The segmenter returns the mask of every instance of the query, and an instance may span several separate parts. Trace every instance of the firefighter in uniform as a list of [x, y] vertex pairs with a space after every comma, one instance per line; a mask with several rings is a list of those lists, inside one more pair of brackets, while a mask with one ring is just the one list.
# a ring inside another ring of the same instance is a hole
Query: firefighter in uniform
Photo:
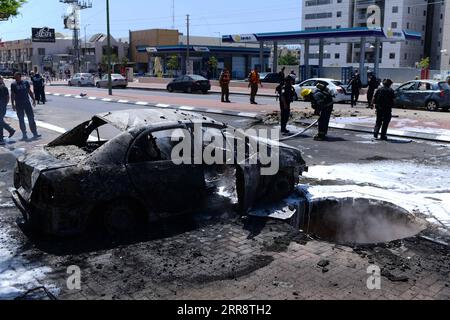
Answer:
[[374, 97], [373, 102], [375, 104], [377, 117], [376, 124], [374, 131], [374, 136], [377, 140], [381, 129], [381, 136], [380, 140], [387, 141], [387, 133], [390, 122], [392, 118], [392, 109], [394, 105], [395, 96], [395, 92], [391, 87], [393, 83], [391, 79], [387, 79], [383, 81], [383, 87], [377, 90]]
[[221, 102], [224, 103], [231, 103], [229, 99], [229, 94], [230, 92], [229, 87], [231, 79], [231, 76], [229, 71], [225, 68], [221, 74], [219, 80], [221, 88], [221, 94], [222, 92], [221, 98]]
[[315, 110], [315, 112], [320, 114], [319, 121], [319, 127], [318, 134], [314, 138], [314, 140], [319, 141], [325, 141], [328, 133], [329, 125], [330, 120], [333, 109], [334, 103], [334, 96], [330, 91], [324, 83], [318, 83], [315, 90], [306, 89], [301, 92], [301, 96], [306, 100], [311, 102], [312, 106]]
[[257, 104], [255, 100], [258, 90], [258, 86], [260, 85], [262, 89], [263, 86], [261, 82], [259, 73], [258, 72], [257, 68], [254, 68], [249, 75], [249, 88], [251, 88], [251, 92], [250, 101], [251, 104]]

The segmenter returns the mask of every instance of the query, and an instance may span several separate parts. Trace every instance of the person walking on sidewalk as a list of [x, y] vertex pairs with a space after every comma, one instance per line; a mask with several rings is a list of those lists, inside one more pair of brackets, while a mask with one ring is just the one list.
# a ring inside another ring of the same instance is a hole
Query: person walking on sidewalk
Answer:
[[320, 113], [319, 122], [319, 127], [318, 134], [314, 138], [314, 140], [319, 141], [325, 141], [328, 133], [330, 119], [333, 111], [334, 103], [333, 95], [328, 88], [326, 84], [322, 83], [318, 83], [316, 87], [317, 88], [312, 95], [312, 99], [317, 109]]
[[231, 80], [231, 75], [227, 68], [225, 68], [221, 74], [219, 80], [219, 81], [221, 88], [221, 102], [224, 103], [232, 103], [229, 99], [230, 90], [229, 87]]
[[368, 84], [367, 99], [368, 103], [368, 107], [367, 108], [373, 109], [373, 104], [372, 102], [375, 92], [378, 88], [380, 84], [378, 80], [375, 75], [372, 74], [369, 80]]
[[255, 100], [258, 90], [259, 85], [260, 85], [262, 89], [263, 86], [261, 82], [260, 77], [258, 70], [256, 67], [251, 72], [249, 75], [249, 88], [251, 88], [250, 103], [253, 104], [257, 104]]
[[294, 101], [295, 91], [291, 77], [287, 76], [285, 79], [283, 84], [280, 84], [277, 90], [279, 94], [280, 102], [280, 108], [281, 130], [281, 134], [290, 134], [290, 130], [287, 130], [287, 125], [290, 117], [291, 111], [291, 103]]
[[350, 81], [349, 84], [349, 86], [351, 86], [352, 95], [351, 93], [351, 106], [352, 108], [355, 107], [358, 102], [360, 94], [360, 91], [362, 87], [362, 84], [361, 79], [359, 73], [356, 73]]
[[23, 81], [22, 76], [18, 71], [14, 76], [16, 81], [11, 84], [11, 97], [12, 107], [14, 111], [16, 111], [19, 120], [20, 128], [22, 132], [23, 136], [22, 141], [27, 141], [28, 139], [26, 127], [24, 118], [25, 114], [26, 114], [31, 132], [33, 133], [33, 139], [37, 139], [42, 136], [38, 134], [36, 124], [34, 118], [34, 114], [32, 106], [30, 102], [30, 97], [33, 101], [33, 106], [36, 106], [36, 101], [33, 93], [31, 90], [30, 85], [28, 81]]
[[377, 116], [376, 125], [374, 131], [374, 136], [377, 140], [381, 129], [381, 136], [380, 140], [387, 141], [387, 133], [390, 122], [392, 118], [392, 109], [394, 105], [395, 96], [395, 92], [391, 87], [393, 83], [391, 79], [387, 79], [383, 81], [383, 87], [377, 90], [373, 99], [373, 101], [376, 107], [376, 112]]
[[3, 77], [0, 76], [0, 145], [5, 145], [3, 134], [4, 129], [5, 130], [9, 132], [9, 138], [10, 138], [15, 134], [15, 130], [7, 124], [4, 120], [4, 118], [6, 114], [7, 106], [10, 100], [10, 97], [8, 89], [5, 85]]

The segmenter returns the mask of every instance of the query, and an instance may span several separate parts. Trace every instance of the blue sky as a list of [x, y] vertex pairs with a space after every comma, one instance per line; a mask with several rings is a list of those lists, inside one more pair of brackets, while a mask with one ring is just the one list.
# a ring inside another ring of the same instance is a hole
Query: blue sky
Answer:
[[[280, 1], [266, 0], [175, 0], [175, 25], [181, 32], [186, 33], [186, 13], [191, 15], [191, 35], [216, 36], [227, 34], [299, 30], [301, 22], [301, 0], [286, 0]], [[172, 0], [110, 0], [112, 34], [116, 37], [128, 36], [128, 30], [137, 30], [149, 28], [172, 28]], [[53, 28], [62, 33], [71, 33], [63, 27], [62, 15], [66, 13], [66, 7], [57, 0], [28, 0], [27, 4], [21, 9], [21, 15], [7, 22], [0, 22], [0, 37], [3, 41], [21, 39], [30, 37], [32, 27], [40, 27], [47, 26]], [[88, 24], [87, 29], [88, 35], [100, 32], [106, 32], [105, 0], [93, 0], [93, 8], [84, 10], [81, 17], [82, 33], [84, 37], [84, 26]]]

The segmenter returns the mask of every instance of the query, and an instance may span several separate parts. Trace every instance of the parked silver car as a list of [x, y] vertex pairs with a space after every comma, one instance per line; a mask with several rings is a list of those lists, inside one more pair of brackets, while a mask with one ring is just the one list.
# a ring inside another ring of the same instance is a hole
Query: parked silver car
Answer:
[[[111, 75], [112, 79], [112, 87], [115, 88], [127, 88], [128, 84], [128, 82], [126, 78], [119, 74], [113, 74]], [[96, 83], [96, 87], [99, 88], [108, 88], [108, 75], [104, 75], [100, 81], [99, 79]]]
[[88, 73], [77, 73], [68, 81], [68, 85], [71, 86], [94, 86], [94, 77], [92, 74]]
[[433, 80], [415, 80], [403, 84], [395, 90], [396, 95], [395, 106], [408, 107], [425, 108], [430, 111], [436, 111], [440, 108], [444, 110], [450, 110], [450, 87], [446, 82]]

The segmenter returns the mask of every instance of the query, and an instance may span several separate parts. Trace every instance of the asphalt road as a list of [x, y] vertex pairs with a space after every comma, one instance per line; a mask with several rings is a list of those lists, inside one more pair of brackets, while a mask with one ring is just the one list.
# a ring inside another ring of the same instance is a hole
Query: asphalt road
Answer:
[[[191, 93], [191, 94], [180, 92], [171, 93], [167, 91], [155, 90], [143, 90], [127, 88], [128, 89], [114, 89], [112, 93], [119, 94], [122, 92], [126, 92], [128, 94], [133, 94], [156, 97], [176, 97], [174, 96], [189, 98], [201, 99], [207, 101], [220, 101], [220, 93], [209, 92], [208, 94], [196, 93]], [[100, 89], [93, 87], [69, 87], [72, 89], [78, 88], [81, 93], [88, 93], [93, 94], [97, 92], [107, 92], [107, 89]], [[249, 103], [249, 96], [237, 94], [231, 94], [230, 98], [233, 102], [242, 103]], [[274, 97], [258, 96], [257, 101], [262, 104], [267, 105], [275, 104], [276, 100]], [[51, 86], [46, 88], [49, 88], [68, 87], [66, 86]]]
[[[431, 161], [439, 163], [448, 153], [448, 145], [396, 138], [386, 142], [373, 141], [372, 135], [339, 130], [333, 130], [329, 131], [330, 141], [324, 142], [317, 142], [312, 139], [317, 129], [313, 128], [300, 137], [286, 142], [303, 150], [305, 158], [310, 166], [315, 165], [330, 165], [340, 163], [367, 163], [371, 158], [393, 160], [415, 160], [424, 162]], [[88, 100], [81, 100], [63, 97], [49, 96], [47, 105], [38, 105], [35, 111], [36, 119], [46, 123], [66, 129], [70, 129], [98, 113], [120, 110], [132, 109], [144, 109], [148, 107], [130, 105]], [[263, 125], [252, 119], [213, 114], [208, 114], [208, 116], [237, 128], [268, 128]], [[42, 144], [49, 141], [59, 135], [58, 133], [42, 129], [43, 135], [43, 140], [34, 143], [24, 143], [15, 141], [7, 147], [12, 150], [19, 148], [29, 148], [36, 144]], [[301, 127], [291, 127], [293, 131], [301, 131]], [[14, 127], [18, 127], [17, 123], [13, 122]], [[442, 160], [445, 165], [446, 160]]]

